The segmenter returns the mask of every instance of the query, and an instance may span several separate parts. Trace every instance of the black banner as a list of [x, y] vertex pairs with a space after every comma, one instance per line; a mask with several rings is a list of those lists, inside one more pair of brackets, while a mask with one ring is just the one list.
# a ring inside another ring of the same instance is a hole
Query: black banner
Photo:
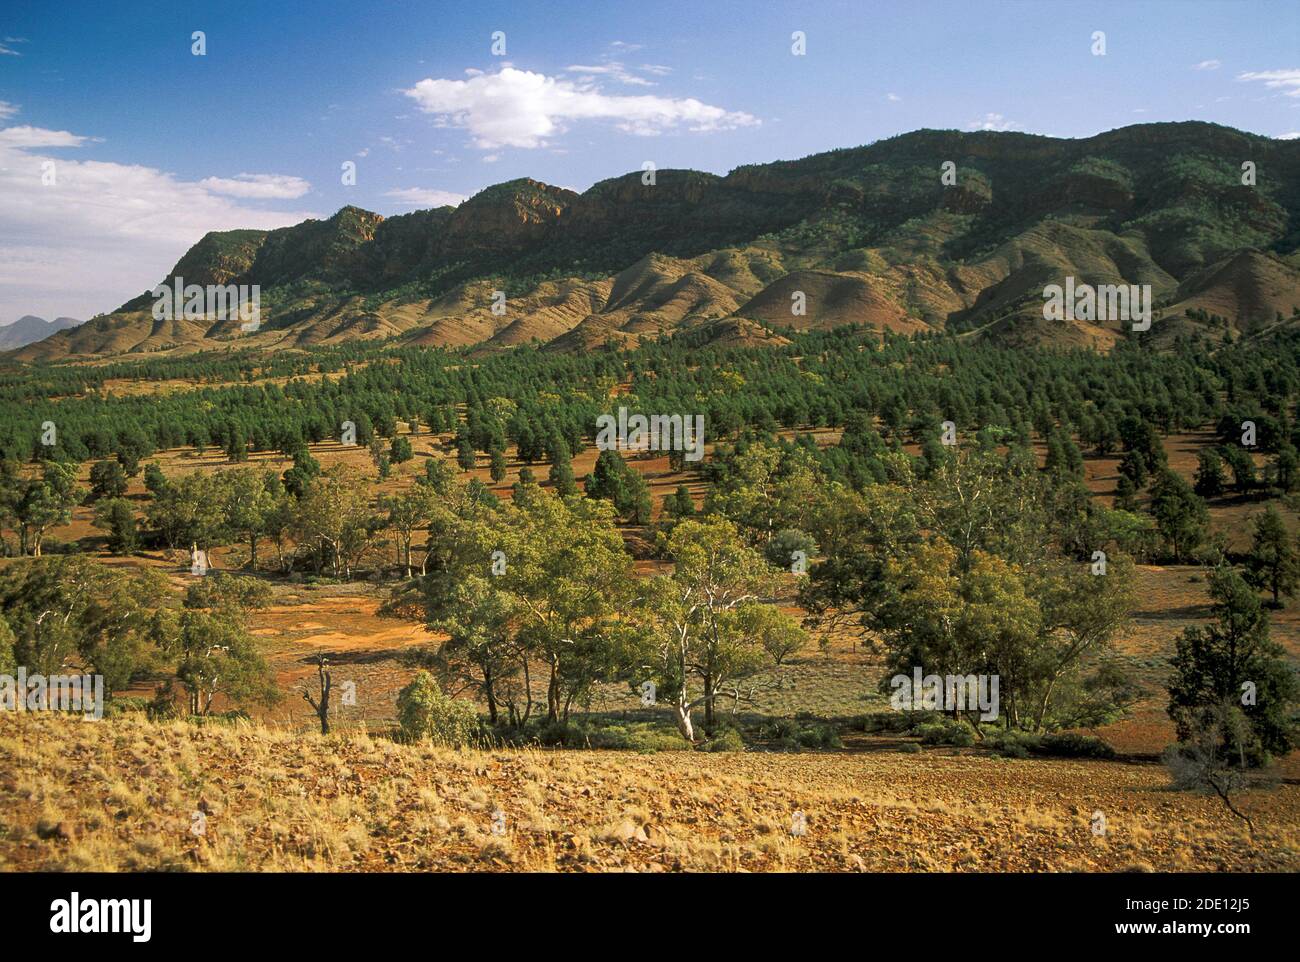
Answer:
[[496, 946], [507, 931], [528, 939], [528, 926], [564, 924], [569, 936], [605, 936], [634, 950], [642, 939], [659, 940], [664, 920], [673, 915], [718, 912], [730, 917], [726, 942], [730, 946], [769, 939], [774, 924], [870, 939], [872, 944], [910, 944], [945, 914], [962, 940], [977, 946], [980, 927], [991, 937], [1050, 938], [1065, 944], [1135, 941], [1158, 945], [1195, 939], [1215, 943], [1283, 934], [1295, 878], [1287, 875], [745, 875], [563, 876], [483, 874], [454, 875], [112, 874], [0, 874], [8, 926], [19, 941], [112, 945], [130, 951], [155, 947], [220, 948], [227, 943], [273, 947], [293, 945], [335, 951], [352, 945], [373, 948], [377, 934], [412, 935], [447, 925], [471, 938], [477, 932]]

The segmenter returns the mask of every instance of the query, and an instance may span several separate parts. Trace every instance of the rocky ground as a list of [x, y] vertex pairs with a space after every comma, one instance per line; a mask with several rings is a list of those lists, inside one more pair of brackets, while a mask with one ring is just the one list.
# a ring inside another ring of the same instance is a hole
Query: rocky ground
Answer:
[[453, 751], [356, 734], [323, 738], [252, 725], [196, 727], [182, 723], [153, 725], [137, 715], [91, 723], [55, 716], [0, 714], [0, 867], [6, 870], [725, 871], [1300, 871], [1300, 786], [1285, 783], [1247, 793], [1238, 804], [1256, 822], [1254, 839], [1217, 799], [1171, 791], [1161, 766], [1120, 762], [999, 759], [947, 749], [824, 754]]

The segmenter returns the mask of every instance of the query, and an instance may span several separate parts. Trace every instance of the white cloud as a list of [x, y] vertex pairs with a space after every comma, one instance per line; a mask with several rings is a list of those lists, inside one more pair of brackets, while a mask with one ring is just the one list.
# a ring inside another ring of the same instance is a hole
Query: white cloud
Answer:
[[302, 196], [310, 190], [311, 186], [309, 182], [296, 176], [272, 174], [255, 174], [241, 173], [235, 178], [208, 177], [199, 182], [200, 186], [213, 193], [248, 199], [294, 199]]
[[1193, 69], [1202, 71], [1207, 70], [1215, 70], [1221, 67], [1221, 61], [1214, 59], [1208, 59], [1200, 62], [1194, 65]]
[[886, 99], [890, 102], [901, 102], [902, 98], [895, 93], [890, 92], [886, 94]]
[[[297, 223], [318, 213], [254, 209], [156, 168], [88, 160], [73, 160], [43, 153], [41, 147], [89, 145], [93, 138], [31, 128], [0, 129], [0, 319], [11, 319], [27, 313], [50, 317], [61, 315], [85, 317], [112, 309], [155, 284], [182, 254], [208, 231], [238, 228], [275, 228]], [[54, 184], [44, 184], [42, 175], [53, 169]]]
[[1016, 129], [1020, 127], [1019, 122], [1009, 121], [1002, 114], [990, 112], [986, 114], [983, 120], [976, 120], [967, 125], [969, 130], [992, 131], [998, 131], [1002, 132]]
[[75, 135], [67, 131], [56, 131], [24, 125], [0, 129], [0, 147], [20, 149], [71, 147], [79, 147], [93, 138]]
[[413, 188], [403, 188], [386, 191], [383, 196], [399, 200], [402, 204], [414, 207], [429, 207], [456, 206], [465, 201], [467, 196], [437, 189]]
[[1295, 140], [1300, 139], [1300, 131], [1293, 131], [1277, 135], [1274, 139], [1285, 140]]
[[0, 120], [4, 120], [16, 115], [19, 111], [19, 105], [6, 101], [0, 101]]
[[625, 85], [648, 86], [654, 86], [654, 83], [633, 73], [622, 63], [615, 61], [609, 61], [598, 65], [572, 65], [565, 68], [566, 72], [578, 74], [580, 81], [589, 82], [599, 76], [607, 76], [616, 81]]
[[1263, 81], [1267, 88], [1279, 89], [1288, 97], [1300, 97], [1300, 68], [1267, 71], [1241, 73], [1235, 78], [1239, 81]]
[[505, 146], [531, 148], [545, 146], [548, 139], [564, 131], [566, 122], [593, 119], [613, 121], [617, 128], [630, 134], [653, 135], [684, 125], [693, 132], [712, 131], [759, 125], [760, 121], [749, 113], [727, 110], [690, 98], [679, 99], [648, 95], [606, 95], [596, 87], [507, 66], [494, 74], [472, 74], [468, 80], [424, 79], [403, 93], [415, 100], [422, 111], [436, 116], [438, 124], [468, 129], [477, 148], [489, 150]]

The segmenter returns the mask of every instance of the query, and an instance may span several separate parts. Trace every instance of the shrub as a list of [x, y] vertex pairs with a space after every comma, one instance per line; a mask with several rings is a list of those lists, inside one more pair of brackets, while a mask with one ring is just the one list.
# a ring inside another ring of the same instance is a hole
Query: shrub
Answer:
[[772, 740], [778, 749], [790, 751], [798, 751], [802, 749], [836, 749], [842, 747], [838, 732], [834, 726], [829, 724], [818, 724], [801, 726], [796, 719], [778, 718], [770, 721], [761, 728], [759, 734], [764, 739]]
[[105, 704], [104, 717], [116, 717], [128, 713], [149, 713], [152, 703], [150, 699], [142, 696], [126, 696], [112, 699]]
[[1044, 754], [1071, 757], [1113, 759], [1117, 754], [1112, 746], [1099, 737], [1070, 732], [1049, 734], [1042, 736], [1042, 749]]
[[795, 736], [798, 743], [804, 748], [817, 749], [837, 749], [842, 747], [842, 743], [834, 726], [826, 724], [802, 730]]
[[997, 733], [986, 740], [986, 745], [1004, 757], [1021, 759], [1028, 758], [1031, 753], [1040, 747], [1041, 739], [1037, 736], [1027, 733], [1014, 730], [1010, 730]]
[[691, 747], [675, 728], [649, 725], [636, 725], [628, 733], [628, 749], [646, 754], [662, 751], [687, 751]]
[[[886, 711], [863, 716], [853, 719], [853, 725], [857, 728], [860, 720], [861, 730], [867, 733], [904, 733], [913, 729], [918, 722], [917, 716], [894, 711]], [[926, 713], [921, 717], [925, 720], [934, 720], [941, 716], [930, 713]]]
[[429, 739], [438, 744], [459, 748], [477, 742], [479, 728], [476, 711], [471, 704], [446, 697], [428, 672], [420, 671], [412, 682], [401, 691], [397, 700], [398, 717], [403, 735], [410, 740]]
[[779, 741], [792, 740], [798, 735], [799, 727], [793, 719], [785, 718], [777, 718], [764, 725], [760, 730], [761, 738]]
[[1005, 757], [1014, 758], [1028, 758], [1031, 754], [1061, 757], [1111, 759], [1116, 756], [1115, 750], [1107, 743], [1098, 737], [1069, 732], [1065, 733], [1037, 734], [1015, 730], [1008, 730], [991, 735], [985, 742], [987, 746]]
[[938, 722], [926, 723], [916, 727], [916, 732], [920, 735], [922, 744], [931, 745], [946, 745], [956, 747], [969, 747], [975, 743], [974, 731], [969, 725], [947, 719]]
[[740, 733], [735, 727], [725, 727], [716, 731], [713, 736], [701, 744], [700, 749], [709, 752], [729, 752], [744, 751], [746, 746]]
[[584, 720], [569, 722], [549, 722], [531, 723], [524, 731], [499, 729], [505, 740], [515, 743], [534, 743], [573, 749], [622, 750], [650, 753], [662, 751], [686, 751], [692, 748], [672, 726], [649, 722], [625, 722], [611, 723], [600, 720]]

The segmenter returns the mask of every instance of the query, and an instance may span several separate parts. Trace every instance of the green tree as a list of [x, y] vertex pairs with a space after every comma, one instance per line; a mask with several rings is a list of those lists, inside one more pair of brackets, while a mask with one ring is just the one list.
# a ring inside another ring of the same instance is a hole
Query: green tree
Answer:
[[134, 678], [160, 665], [159, 646], [170, 636], [165, 607], [166, 585], [162, 576], [152, 571], [129, 572], [109, 567], [81, 555], [35, 559], [0, 571], [0, 608], [15, 637], [14, 654], [16, 663], [47, 676], [72, 672], [103, 674], [106, 692], [127, 687]]
[[1168, 688], [1170, 698], [1168, 712], [1175, 724], [1180, 743], [1191, 740], [1207, 707], [1228, 703], [1241, 708], [1250, 730], [1241, 738], [1229, 738], [1230, 732], [1220, 732], [1222, 743], [1241, 742], [1243, 756], [1251, 766], [1265, 763], [1269, 756], [1282, 756], [1292, 749], [1295, 740], [1290, 720], [1290, 707], [1297, 697], [1297, 685], [1281, 646], [1271, 640], [1268, 615], [1256, 593], [1235, 570], [1226, 567], [1216, 570], [1209, 581], [1216, 624], [1189, 627], [1177, 638]]
[[[449, 635], [439, 650], [439, 662], [444, 671], [457, 674], [481, 693], [488, 710], [489, 724], [498, 725], [504, 687], [520, 674], [528, 675], [527, 653], [517, 634], [522, 602], [508, 590], [503, 590], [498, 576], [480, 573], [486, 568], [485, 560], [479, 556], [476, 563], [452, 577], [426, 578], [424, 597], [428, 629]], [[524, 690], [524, 707], [519, 707], [509, 693], [504, 694], [515, 725], [526, 723], [532, 711], [531, 690]]]
[[276, 686], [274, 673], [260, 653], [247, 628], [248, 609], [264, 606], [270, 598], [269, 587], [252, 579], [213, 574], [199, 580], [188, 591], [170, 649], [176, 659], [176, 677], [188, 694], [189, 713], [197, 717], [209, 714], [216, 698], [221, 695], [230, 705], [242, 707], [249, 704], [274, 705], [283, 697]]
[[1199, 496], [1205, 498], [1212, 498], [1221, 495], [1226, 487], [1226, 480], [1223, 469], [1223, 461], [1217, 451], [1211, 448], [1203, 448], [1198, 453], [1198, 466], [1194, 481], [1194, 492]]
[[1116, 486], [1114, 505], [1115, 509], [1120, 511], [1133, 512], [1137, 510], [1136, 498], [1137, 490], [1129, 475], [1121, 475]]
[[397, 534], [400, 554], [399, 561], [405, 568], [406, 577], [412, 577], [412, 544], [414, 532], [422, 526], [427, 524], [433, 512], [437, 496], [429, 485], [416, 485], [399, 495], [382, 499], [379, 506], [387, 512], [387, 523]]
[[20, 536], [20, 550], [25, 554], [29, 552], [35, 557], [41, 557], [44, 538], [50, 527], [69, 523], [72, 509], [83, 501], [86, 491], [76, 484], [76, 465], [54, 461], [48, 461], [44, 464], [41, 478], [29, 480], [24, 486], [14, 509]]
[[670, 520], [688, 519], [695, 516], [696, 512], [694, 501], [686, 484], [679, 484], [675, 492], [664, 497], [662, 507], [663, 515]]
[[1300, 459], [1294, 446], [1288, 443], [1283, 443], [1279, 448], [1273, 463], [1273, 472], [1276, 485], [1284, 493], [1292, 493], [1300, 482]]
[[225, 472], [221, 475], [220, 490], [221, 507], [231, 532], [240, 537], [249, 545], [249, 557], [248, 566], [255, 570], [257, 566], [257, 548], [259, 539], [266, 534], [268, 517], [274, 509], [279, 481], [274, 474], [261, 475], [248, 467]]
[[412, 459], [414, 455], [411, 443], [407, 437], [394, 435], [391, 442], [389, 455], [390, 461], [394, 464], [400, 464]]
[[320, 465], [305, 446], [298, 446], [292, 454], [293, 466], [285, 472], [282, 478], [283, 486], [288, 493], [295, 498], [300, 498], [311, 481], [320, 475], [321, 471]]
[[1161, 471], [1152, 483], [1151, 492], [1152, 497], [1151, 508], [1159, 532], [1172, 558], [1177, 562], [1187, 558], [1204, 542], [1209, 526], [1209, 515], [1204, 501], [1195, 494], [1190, 485], [1175, 473], [1167, 469]]
[[1146, 482], [1149, 474], [1146, 460], [1139, 451], [1130, 450], [1125, 453], [1119, 466], [1119, 474], [1130, 481], [1135, 491], [1140, 490]]
[[144, 469], [144, 484], [147, 491], [154, 497], [158, 497], [167, 486], [167, 480], [160, 466], [155, 462], [149, 462]]
[[127, 492], [128, 480], [126, 474], [119, 462], [115, 461], [99, 461], [92, 466], [89, 477], [90, 483], [90, 496], [93, 501], [108, 498], [121, 498]]
[[567, 444], [562, 438], [558, 437], [553, 438], [549, 450], [551, 464], [548, 475], [548, 479], [561, 497], [569, 497], [577, 494], [578, 490], [571, 463], [571, 453]]
[[457, 462], [462, 471], [469, 471], [474, 468], [476, 461], [475, 453], [473, 445], [470, 439], [467, 435], [459, 435], [456, 442], [457, 452]]
[[248, 460], [247, 445], [243, 429], [237, 424], [232, 424], [229, 428], [228, 438], [225, 450], [228, 460], [232, 463], [242, 463]]
[[1252, 545], [1247, 558], [1247, 579], [1252, 586], [1271, 591], [1273, 607], [1280, 607], [1280, 596], [1292, 597], [1300, 585], [1300, 555], [1297, 551], [1292, 538], [1287, 532], [1280, 514], [1271, 504], [1263, 514], [1256, 517]]
[[1229, 445], [1221, 449], [1224, 459], [1232, 472], [1234, 490], [1240, 493], [1246, 493], [1254, 488], [1257, 480], [1255, 464], [1250, 454], [1241, 447], [1233, 445]]
[[600, 452], [592, 472], [585, 480], [585, 490], [588, 497], [608, 500], [612, 503], [619, 516], [632, 523], [643, 524], [650, 522], [651, 506], [648, 486], [639, 473], [629, 466], [623, 457], [613, 449]]
[[370, 515], [367, 483], [354, 467], [343, 464], [330, 466], [319, 478], [312, 480], [300, 500], [295, 526], [301, 541], [314, 547], [318, 572], [328, 565], [332, 575], [350, 580], [355, 566], [372, 542], [379, 523]]
[[96, 506], [94, 525], [109, 532], [108, 546], [111, 554], [118, 555], [128, 555], [139, 549], [139, 543], [134, 510], [129, 502], [119, 497], [100, 501]]
[[767, 602], [779, 585], [779, 573], [740, 538], [736, 526], [725, 519], [713, 518], [702, 521], [684, 521], [675, 526], [667, 541], [667, 553], [674, 563], [673, 574], [656, 576], [645, 586], [639, 617], [645, 637], [644, 671], [652, 674], [660, 691], [671, 693], [674, 718], [680, 733], [690, 743], [697, 741], [692, 716], [694, 708], [704, 706], [706, 729], [715, 726], [716, 701], [724, 684], [749, 676], [763, 666], [769, 646], [782, 651], [802, 643], [798, 626]]
[[206, 551], [213, 546], [226, 543], [229, 535], [228, 523], [220, 475], [195, 471], [168, 484], [166, 489], [146, 506], [145, 513], [147, 523], [172, 550], [190, 545]]

